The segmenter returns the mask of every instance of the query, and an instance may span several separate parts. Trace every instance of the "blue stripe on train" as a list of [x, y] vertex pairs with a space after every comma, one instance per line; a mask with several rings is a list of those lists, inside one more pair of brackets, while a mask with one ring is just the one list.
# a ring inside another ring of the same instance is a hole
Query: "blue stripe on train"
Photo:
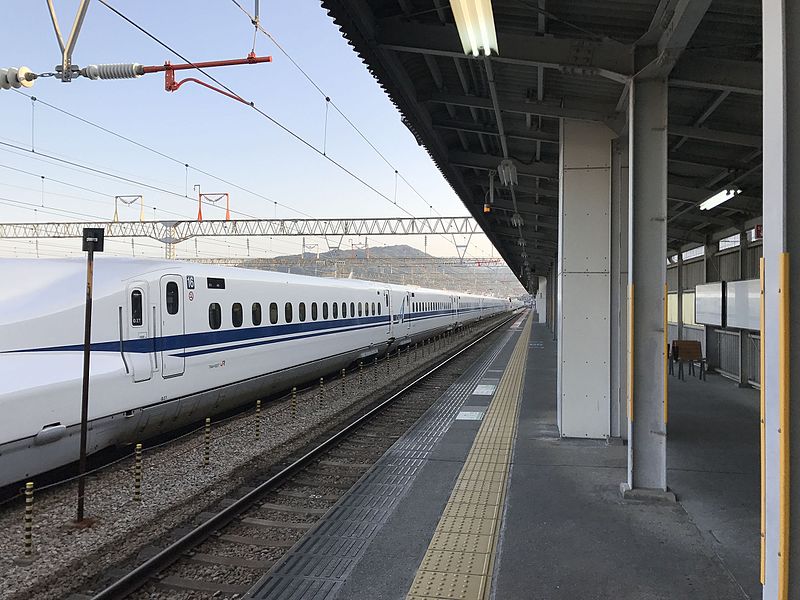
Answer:
[[[124, 341], [124, 352], [129, 353], [145, 353], [160, 352], [224, 344], [229, 346], [180, 353], [173, 356], [191, 356], [272, 343], [285, 340], [302, 339], [326, 334], [360, 330], [386, 324], [419, 321], [453, 314], [451, 310], [414, 313], [402, 320], [400, 315], [355, 318], [330, 321], [322, 321], [210, 331], [152, 338], [144, 338]], [[11, 350], [3, 352], [50, 352], [83, 351], [82, 343], [60, 346]], [[91, 343], [91, 352], [120, 352], [120, 340]], [[459, 311], [458, 315], [479, 310], [481, 308], [472, 308]], [[263, 339], [290, 335], [279, 340], [269, 340]], [[254, 340], [245, 344], [235, 343]]]

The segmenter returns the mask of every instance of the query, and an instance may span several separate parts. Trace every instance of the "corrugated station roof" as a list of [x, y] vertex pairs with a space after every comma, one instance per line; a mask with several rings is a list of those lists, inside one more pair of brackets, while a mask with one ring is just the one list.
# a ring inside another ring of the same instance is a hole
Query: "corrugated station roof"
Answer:
[[[321, 0], [323, 5], [401, 112], [404, 120], [525, 286], [534, 290], [538, 274], [545, 274], [555, 260], [558, 235], [558, 118], [565, 117], [602, 121], [621, 134], [625, 132], [626, 80], [642, 69], [670, 65], [668, 160], [669, 192], [668, 246], [674, 251], [730, 234], [755, 222], [761, 215], [761, 4], [759, 0], [698, 0], [686, 4], [675, 0], [492, 0], [500, 53], [488, 58], [464, 56], [448, 0]], [[493, 211], [482, 213], [489, 188], [489, 172], [508, 156], [518, 168], [519, 184], [513, 191], [497, 186]], [[741, 187], [742, 194], [711, 212], [700, 212], [698, 203], [728, 186]], [[657, 50], [666, 41], [666, 50]]]

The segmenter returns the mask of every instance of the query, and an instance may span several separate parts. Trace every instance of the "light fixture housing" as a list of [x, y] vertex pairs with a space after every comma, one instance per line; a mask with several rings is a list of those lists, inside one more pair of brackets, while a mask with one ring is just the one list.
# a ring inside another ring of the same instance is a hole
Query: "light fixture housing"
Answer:
[[736, 188], [734, 189], [726, 189], [721, 191], [702, 202], [699, 206], [700, 210], [709, 210], [718, 206], [742, 193], [740, 189]]
[[450, 0], [451, 7], [462, 44], [464, 54], [470, 54], [477, 57], [482, 53], [487, 56], [498, 52], [498, 46], [491, 0]]
[[498, 167], [497, 172], [500, 178], [501, 184], [506, 187], [511, 187], [518, 184], [518, 176], [517, 169], [514, 163], [511, 159], [506, 158], [501, 161]]

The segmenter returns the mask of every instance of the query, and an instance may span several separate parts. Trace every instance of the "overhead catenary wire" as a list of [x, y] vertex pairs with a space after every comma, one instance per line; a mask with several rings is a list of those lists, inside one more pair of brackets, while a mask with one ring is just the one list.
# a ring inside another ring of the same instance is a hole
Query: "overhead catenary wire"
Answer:
[[[389, 197], [353, 171], [318, 148], [312, 143], [261, 109], [253, 101], [248, 100], [185, 56], [137, 23], [113, 6], [106, 0], [97, 0], [104, 6], [143, 34], [162, 47], [193, 67], [221, 88], [231, 94], [242, 99], [245, 104], [293, 138], [375, 193], [381, 198], [394, 205], [413, 219], [415, 215], [402, 206], [396, 203]], [[444, 235], [440, 234], [449, 244], [453, 242]], [[429, 208], [433, 209], [432, 204], [428, 204]]]
[[254, 25], [256, 30], [266, 36], [274, 45], [318, 92], [326, 100], [326, 124], [327, 122], [327, 105], [331, 105], [346, 122], [394, 172], [425, 204], [440, 216], [442, 215], [432, 205], [407, 179], [398, 169], [346, 114], [308, 73], [288, 52], [277, 40], [273, 35], [262, 26], [259, 19], [254, 18], [242, 5], [238, 0], [231, 0], [251, 21]]

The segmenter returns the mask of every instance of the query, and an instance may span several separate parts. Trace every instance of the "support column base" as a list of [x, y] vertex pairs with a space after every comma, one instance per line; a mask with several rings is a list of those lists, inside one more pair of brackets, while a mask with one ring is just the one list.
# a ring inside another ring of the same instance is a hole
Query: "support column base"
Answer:
[[620, 483], [620, 494], [624, 500], [634, 500], [646, 503], [673, 503], [677, 502], [677, 497], [669, 488], [665, 491], [660, 489], [642, 488], [631, 488], [627, 482]]

